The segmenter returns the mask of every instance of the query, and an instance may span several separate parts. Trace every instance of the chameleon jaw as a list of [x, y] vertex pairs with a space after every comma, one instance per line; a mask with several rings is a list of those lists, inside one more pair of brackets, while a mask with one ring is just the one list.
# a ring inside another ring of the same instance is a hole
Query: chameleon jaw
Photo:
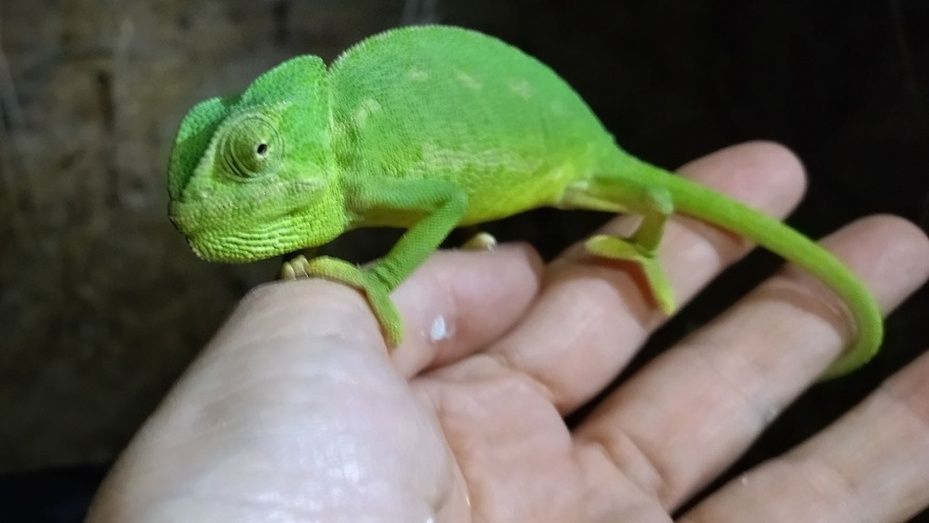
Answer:
[[[206, 209], [211, 214], [205, 215], [203, 206], [193, 205], [182, 207], [172, 203], [170, 218], [175, 227], [185, 236], [191, 248], [199, 258], [208, 261], [239, 263], [261, 260], [325, 244], [345, 231], [345, 215], [336, 207], [308, 203], [306, 195], [289, 195], [273, 207], [233, 206]], [[310, 196], [312, 200], [318, 204], [320, 199]]]

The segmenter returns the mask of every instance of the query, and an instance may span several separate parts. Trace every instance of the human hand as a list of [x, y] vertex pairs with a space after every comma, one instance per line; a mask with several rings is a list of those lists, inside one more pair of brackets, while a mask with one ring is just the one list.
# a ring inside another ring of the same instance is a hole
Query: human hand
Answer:
[[[593, 261], [575, 247], [546, 267], [526, 245], [505, 245], [492, 252], [442, 252], [433, 257], [392, 295], [406, 321], [406, 340], [388, 354], [374, 319], [358, 292], [321, 280], [269, 284], [250, 294], [137, 435], [99, 491], [89, 521], [554, 522], [670, 521], [672, 512], [733, 462], [781, 411], [828, 367], [852, 336], [830, 293], [800, 273], [788, 270], [765, 283], [718, 318], [662, 354], [624, 382], [572, 431], [562, 418], [595, 396], [614, 379], [664, 318], [656, 312], [635, 272]], [[929, 503], [929, 360], [926, 354], [885, 383], [851, 413], [806, 443], [749, 471], [681, 516], [680, 521], [900, 521]], [[929, 242], [914, 226], [891, 216], [858, 220], [824, 241], [863, 278], [887, 312], [929, 276]], [[757, 143], [729, 148], [686, 166], [682, 172], [775, 215], [784, 215], [803, 193], [803, 171], [794, 157], [778, 146]], [[675, 218], [668, 226], [660, 253], [682, 304], [749, 246], [733, 236], [687, 218]], [[634, 219], [618, 218], [607, 229], [628, 232]]]

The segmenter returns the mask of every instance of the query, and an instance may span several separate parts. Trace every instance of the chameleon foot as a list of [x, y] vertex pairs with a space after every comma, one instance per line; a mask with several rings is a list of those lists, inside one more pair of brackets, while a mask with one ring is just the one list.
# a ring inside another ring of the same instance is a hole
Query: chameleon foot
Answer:
[[280, 279], [285, 280], [293, 280], [310, 278], [310, 275], [306, 271], [306, 267], [309, 263], [307, 259], [304, 255], [298, 255], [292, 259], [283, 263], [280, 272]]
[[655, 251], [645, 249], [638, 244], [617, 237], [606, 235], [596, 235], [585, 241], [585, 249], [594, 254], [609, 259], [631, 261], [641, 266], [655, 302], [665, 314], [671, 314], [675, 309], [675, 301], [672, 288], [668, 279], [655, 255]]
[[402, 340], [402, 321], [399, 313], [389, 296], [390, 292], [378, 274], [376, 265], [368, 269], [362, 269], [346, 261], [326, 256], [318, 257], [309, 260], [302, 254], [283, 264], [280, 277], [285, 280], [293, 280], [317, 277], [344, 284], [364, 292], [369, 305], [379, 323], [389, 347], [396, 347]]
[[497, 241], [495, 237], [488, 233], [484, 232], [479, 232], [462, 244], [461, 248], [465, 250], [481, 250], [492, 251], [497, 245]]

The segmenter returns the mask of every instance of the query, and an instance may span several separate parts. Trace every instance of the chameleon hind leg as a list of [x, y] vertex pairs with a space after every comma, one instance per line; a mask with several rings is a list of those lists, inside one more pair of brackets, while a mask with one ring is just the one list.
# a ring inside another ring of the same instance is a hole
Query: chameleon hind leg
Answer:
[[633, 183], [620, 179], [596, 177], [581, 187], [570, 188], [562, 203], [572, 207], [600, 210], [614, 210], [641, 214], [643, 218], [635, 232], [627, 238], [604, 234], [596, 234], [584, 242], [585, 248], [594, 255], [609, 259], [634, 262], [641, 267], [653, 298], [660, 309], [668, 315], [676, 309], [674, 294], [669, 280], [657, 256], [657, 250], [668, 218], [674, 210], [671, 194], [666, 189]]

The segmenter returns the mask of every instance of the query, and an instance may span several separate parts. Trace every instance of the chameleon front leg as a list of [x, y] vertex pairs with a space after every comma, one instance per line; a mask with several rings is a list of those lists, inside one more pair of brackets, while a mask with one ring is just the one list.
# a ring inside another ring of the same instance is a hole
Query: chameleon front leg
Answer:
[[649, 186], [614, 177], [595, 177], [590, 181], [568, 189], [561, 205], [590, 209], [617, 210], [643, 214], [643, 219], [637, 229], [628, 239], [604, 234], [595, 235], [585, 241], [585, 247], [589, 252], [608, 259], [631, 261], [641, 266], [655, 302], [664, 313], [669, 314], [675, 310], [675, 301], [672, 287], [657, 257], [657, 249], [664, 231], [665, 223], [674, 210], [671, 194], [664, 188]]
[[282, 278], [289, 279], [319, 277], [351, 286], [364, 292], [368, 302], [382, 329], [389, 347], [397, 346], [402, 339], [403, 329], [401, 316], [388, 295], [406, 278], [437, 248], [449, 233], [461, 220], [467, 210], [467, 193], [452, 183], [439, 180], [368, 179], [352, 190], [351, 212], [360, 217], [361, 224], [381, 225], [378, 216], [385, 216], [414, 222], [385, 256], [364, 269], [340, 259], [326, 256], [310, 259], [300, 256], [285, 264], [282, 270]]

